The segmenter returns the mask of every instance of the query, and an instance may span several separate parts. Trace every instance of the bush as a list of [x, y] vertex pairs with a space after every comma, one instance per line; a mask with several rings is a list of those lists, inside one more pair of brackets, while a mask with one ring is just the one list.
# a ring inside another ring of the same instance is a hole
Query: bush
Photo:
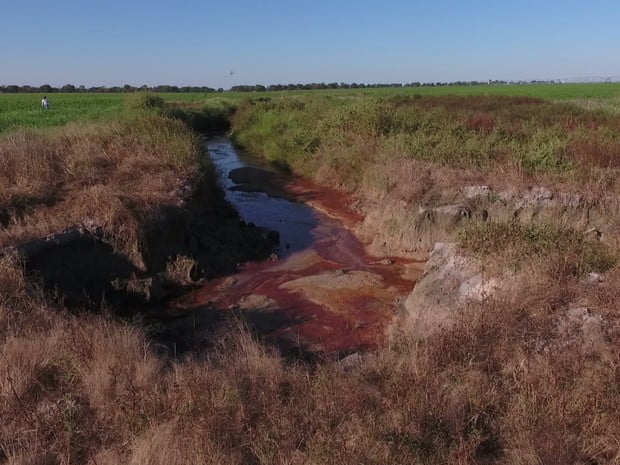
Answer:
[[163, 98], [155, 94], [147, 92], [137, 92], [128, 94], [125, 96], [124, 101], [126, 108], [133, 110], [164, 110], [166, 107], [166, 103]]

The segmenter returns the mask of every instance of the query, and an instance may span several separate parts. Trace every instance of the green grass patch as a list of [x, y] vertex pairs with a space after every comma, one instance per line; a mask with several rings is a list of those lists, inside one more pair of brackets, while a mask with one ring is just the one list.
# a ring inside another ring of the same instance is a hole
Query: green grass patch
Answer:
[[[601, 102], [620, 97], [620, 83], [606, 83], [604, 84], [547, 84], [456, 86], [391, 88], [310, 90], [265, 92], [188, 93], [161, 93], [156, 95], [168, 102], [199, 104], [211, 101], [224, 100], [237, 104], [246, 99], [290, 97], [301, 97], [311, 99], [325, 97], [341, 98], [360, 97], [378, 97], [383, 98], [429, 96], [524, 96], [558, 100], [572, 99], [586, 107], [590, 101]], [[48, 112], [42, 111], [40, 102], [43, 94], [35, 93], [18, 93], [14, 94], [0, 94], [0, 132], [17, 127], [37, 127], [56, 126], [79, 120], [94, 120], [112, 118], [120, 112], [124, 111], [124, 93], [53, 93], [47, 96], [52, 104]], [[595, 103], [596, 108], [608, 108], [603, 103]]]
[[[578, 168], [605, 167], [620, 163], [616, 154], [620, 145], [612, 139], [620, 126], [620, 117], [600, 111], [590, 111], [574, 105], [527, 97], [485, 96], [460, 96], [414, 97], [403, 95], [386, 98], [374, 96], [354, 96], [337, 98], [318, 94], [311, 98], [303, 96], [249, 100], [241, 103], [232, 121], [237, 142], [251, 151], [303, 173], [314, 170], [318, 165], [335, 163], [339, 167], [353, 166], [357, 169], [374, 163], [378, 151], [394, 154], [396, 164], [399, 158], [412, 158], [462, 168], [488, 169], [500, 163], [512, 167], [517, 166], [528, 176], [549, 175], [573, 179]], [[341, 153], [339, 160], [331, 160], [332, 153]], [[342, 182], [347, 183], [344, 169]]]

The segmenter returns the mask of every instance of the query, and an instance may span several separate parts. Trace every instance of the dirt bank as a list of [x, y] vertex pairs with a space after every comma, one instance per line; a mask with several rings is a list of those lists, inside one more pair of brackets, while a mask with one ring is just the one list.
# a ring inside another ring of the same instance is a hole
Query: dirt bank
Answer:
[[157, 205], [144, 212], [135, 207], [126, 226], [140, 232], [139, 238], [132, 243], [125, 243], [120, 247], [116, 236], [111, 236], [105, 225], [98, 222], [98, 212], [94, 211], [78, 223], [43, 236], [31, 238], [1, 248], [0, 255], [14, 255], [21, 260], [29, 276], [40, 283], [50, 295], [59, 297], [70, 307], [99, 308], [102, 304], [124, 315], [133, 315], [141, 308], [150, 307], [202, 281], [233, 272], [238, 264], [267, 257], [277, 245], [267, 231], [245, 223], [226, 201], [212, 174], [206, 171], [196, 172], [179, 183], [162, 205]]

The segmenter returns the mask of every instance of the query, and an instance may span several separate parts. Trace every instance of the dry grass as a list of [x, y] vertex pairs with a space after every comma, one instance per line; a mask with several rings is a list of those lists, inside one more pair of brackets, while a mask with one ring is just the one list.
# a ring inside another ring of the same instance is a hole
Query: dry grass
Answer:
[[[345, 369], [336, 361], [311, 366], [286, 362], [272, 349], [255, 340], [240, 323], [231, 323], [207, 357], [194, 354], [183, 360], [173, 360], [157, 355], [143, 330], [99, 316], [72, 316], [60, 309], [48, 308], [33, 288], [7, 306], [6, 291], [2, 292], [2, 313], [20, 311], [48, 315], [46, 322], [23, 321], [2, 330], [0, 369], [0, 450], [8, 463], [254, 464], [339, 463], [348, 464], [465, 463], [618, 463], [620, 397], [617, 393], [619, 318], [611, 304], [617, 301], [620, 275], [615, 270], [598, 290], [568, 274], [561, 276], [537, 268], [500, 299], [469, 309], [451, 330], [413, 344], [404, 330], [392, 345], [366, 355], [360, 362]], [[566, 319], [574, 295], [590, 295], [593, 307], [603, 320], [596, 332], [584, 332], [584, 322]], [[19, 268], [3, 260], [3, 269], [11, 272], [16, 290], [24, 283]]]
[[471, 253], [483, 258], [487, 261], [497, 261], [502, 267], [518, 265], [525, 257], [536, 258], [540, 260], [551, 257], [558, 264], [564, 267], [565, 271], [579, 277], [592, 272], [602, 273], [610, 270], [616, 264], [617, 258], [610, 248], [594, 237], [589, 237], [580, 232], [547, 224], [543, 225], [525, 225], [515, 222], [491, 222], [487, 223], [471, 223], [460, 230], [458, 240], [460, 245]]
[[198, 140], [181, 122], [150, 112], [145, 113], [113, 123], [76, 123], [59, 129], [35, 132], [22, 130], [5, 135], [0, 139], [0, 218], [5, 227], [0, 228], [0, 247], [22, 243], [89, 220], [102, 227], [108, 240], [120, 252], [130, 256], [140, 238], [145, 218], [162, 206], [175, 204], [179, 200], [174, 191], [180, 180], [198, 168], [200, 151]]

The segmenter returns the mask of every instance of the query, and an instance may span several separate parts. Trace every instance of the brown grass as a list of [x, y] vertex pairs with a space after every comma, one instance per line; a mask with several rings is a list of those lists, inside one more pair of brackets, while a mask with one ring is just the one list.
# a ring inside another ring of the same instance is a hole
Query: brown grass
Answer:
[[[618, 367], [618, 315], [610, 304], [618, 300], [619, 276], [615, 271], [598, 291], [570, 275], [559, 275], [533, 268], [506, 296], [469, 309], [451, 330], [413, 344], [405, 331], [389, 346], [364, 356], [360, 362], [345, 369], [336, 361], [311, 366], [284, 361], [274, 350], [255, 340], [240, 323], [230, 325], [209, 354], [175, 361], [157, 354], [142, 330], [99, 316], [73, 316], [57, 308], [49, 308], [32, 288], [20, 294], [1, 292], [2, 316], [23, 312], [49, 316], [40, 323], [28, 318], [3, 327], [0, 348], [0, 451], [9, 463], [256, 464], [335, 463], [351, 464], [450, 463], [509, 463], [514, 464], [617, 463], [620, 403], [617, 391]], [[589, 295], [595, 312], [603, 318], [599, 336], [585, 335], [581, 321], [565, 324], [571, 297]], [[3, 271], [11, 273], [14, 289], [21, 289], [24, 282], [18, 266], [2, 261]]]
[[140, 229], [146, 217], [160, 207], [178, 202], [175, 190], [180, 181], [198, 168], [200, 151], [197, 138], [181, 122], [150, 113], [112, 123], [76, 124], [45, 132], [31, 132], [24, 130], [5, 135], [0, 140], [0, 218], [6, 227], [0, 228], [0, 247], [22, 243], [89, 220], [102, 227], [107, 238], [117, 250], [128, 255], [140, 238]]

